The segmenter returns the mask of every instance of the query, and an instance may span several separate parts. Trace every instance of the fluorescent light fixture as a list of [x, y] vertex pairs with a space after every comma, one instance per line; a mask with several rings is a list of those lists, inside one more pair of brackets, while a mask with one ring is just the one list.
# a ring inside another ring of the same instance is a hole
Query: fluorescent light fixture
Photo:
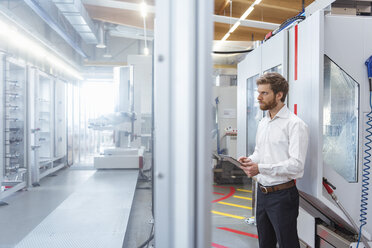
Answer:
[[263, 0], [257, 0], [251, 5], [257, 5]]
[[147, 6], [146, 2], [142, 2], [141, 5], [141, 16], [145, 18], [147, 15]]
[[249, 7], [246, 11], [240, 18], [240, 20], [245, 20], [247, 17], [254, 9], [253, 5]]
[[230, 33], [234, 32], [239, 25], [240, 25], [240, 21], [237, 21], [231, 28], [229, 31], [229, 33]]
[[227, 39], [230, 35], [229, 31], [228, 33], [224, 34], [226, 35], [220, 40], [223, 41], [227, 40]]
[[144, 50], [144, 55], [147, 55], [145, 56], [149, 55], [149, 51], [148, 47], [145, 47]]
[[106, 45], [103, 43], [99, 43], [95, 46], [98, 48], [102, 48], [100, 49], [106, 48]]
[[6, 41], [9, 46], [20, 50], [28, 54], [33, 56], [39, 60], [44, 60], [48, 62], [52, 68], [55, 68], [72, 76], [80, 80], [83, 79], [79, 73], [74, 68], [70, 66], [64, 61], [61, 58], [54, 55], [55, 53], [49, 51], [39, 44], [32, 39], [20, 32], [15, 28], [4, 22], [0, 21], [0, 38]]

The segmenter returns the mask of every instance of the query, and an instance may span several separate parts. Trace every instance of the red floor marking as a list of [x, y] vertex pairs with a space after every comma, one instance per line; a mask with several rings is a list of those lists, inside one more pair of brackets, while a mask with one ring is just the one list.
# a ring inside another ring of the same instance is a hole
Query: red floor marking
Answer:
[[236, 230], [224, 227], [218, 227], [218, 229], [227, 231], [235, 233], [242, 235], [243, 235], [251, 237], [258, 239], [258, 236], [254, 234], [249, 233]]
[[226, 189], [230, 187], [222, 186], [213, 185], [213, 187], [221, 188], [225, 188]]
[[217, 192], [213, 192], [213, 194], [224, 195], [225, 195], [225, 194]]
[[212, 243], [212, 247], [219, 248], [229, 248], [225, 246], [224, 246], [214, 243]]
[[232, 196], [232, 194], [233, 196], [235, 192], [235, 188], [234, 187], [230, 187], [230, 193], [227, 195], [221, 198], [217, 199], [211, 202], [213, 203], [223, 200], [224, 200]]

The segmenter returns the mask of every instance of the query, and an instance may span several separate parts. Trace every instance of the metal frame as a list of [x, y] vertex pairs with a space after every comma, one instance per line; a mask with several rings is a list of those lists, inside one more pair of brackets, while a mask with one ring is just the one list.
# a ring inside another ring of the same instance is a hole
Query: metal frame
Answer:
[[[23, 120], [23, 164], [22, 168], [25, 168], [26, 170], [24, 178], [21, 182], [9, 182], [9, 185], [12, 185], [13, 187], [4, 191], [0, 191], [0, 200], [12, 194], [17, 191], [26, 187], [29, 179], [30, 168], [27, 162], [27, 145], [28, 141], [27, 136], [27, 94], [28, 90], [27, 83], [27, 67], [25, 62], [3, 54], [1, 61], [1, 73], [2, 82], [6, 83], [5, 82], [7, 74], [6, 70], [9, 68], [10, 64], [12, 64], [23, 69], [24, 79], [24, 83], [22, 92], [23, 98], [23, 114], [22, 112]], [[0, 145], [1, 151], [0, 155], [2, 156], [1, 159], [2, 162], [0, 166], [1, 171], [0, 174], [0, 186], [4, 185], [4, 176], [3, 172], [5, 167], [5, 145], [4, 140], [5, 126], [5, 101], [6, 101], [4, 89], [4, 83], [1, 88], [1, 98], [2, 100], [0, 105], [1, 109], [1, 118], [3, 118], [3, 124], [0, 129], [1, 133], [0, 137], [1, 137]]]
[[[3, 173], [5, 165], [4, 143], [4, 139], [5, 127], [4, 129], [5, 123], [5, 118], [2, 117], [4, 116], [5, 96], [4, 87], [0, 87], [0, 118], [1, 122], [0, 129], [0, 188], [3, 182], [4, 173]], [[0, 82], [4, 83], [5, 79], [5, 54], [1, 52], [0, 57]], [[4, 197], [0, 197], [0, 201], [2, 198]]]
[[210, 76], [212, 67], [210, 56], [212, 45], [212, 1], [178, 1], [164, 0], [157, 2], [156, 8], [157, 14], [155, 33], [155, 70], [156, 74], [155, 83], [155, 183], [155, 242], [157, 247], [189, 247], [202, 248], [210, 246], [210, 231], [211, 163], [209, 158], [211, 153], [209, 137], [212, 128], [209, 104], [211, 102], [210, 91], [212, 84]]
[[[32, 164], [32, 173], [31, 184], [38, 187], [40, 179], [64, 167], [65, 166], [66, 150], [62, 156], [57, 157], [55, 156], [56, 146], [55, 138], [56, 132], [55, 127], [56, 117], [55, 108], [56, 104], [55, 102], [56, 98], [55, 96], [56, 82], [59, 80], [64, 81], [46, 73], [36, 68], [30, 68], [29, 78], [31, 90], [30, 88], [29, 105], [29, 113], [32, 113], [29, 117], [30, 132], [29, 137], [30, 141], [29, 158], [29, 164]], [[49, 143], [50, 157], [46, 164], [48, 164], [48, 168], [44, 171], [40, 171], [40, 153], [38, 148], [40, 147], [39, 137], [40, 125], [38, 118], [40, 111], [39, 101], [40, 91], [40, 78], [43, 77], [48, 81], [49, 87]]]

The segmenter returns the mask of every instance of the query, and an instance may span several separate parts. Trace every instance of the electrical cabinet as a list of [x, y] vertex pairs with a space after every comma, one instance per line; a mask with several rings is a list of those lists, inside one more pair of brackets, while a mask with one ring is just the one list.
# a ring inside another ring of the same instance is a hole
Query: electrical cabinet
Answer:
[[26, 119], [26, 106], [25, 102], [27, 94], [26, 73], [26, 65], [20, 61], [18, 61], [9, 57], [3, 56], [1, 64], [1, 68], [3, 69], [1, 76], [3, 82], [1, 86], [2, 99], [1, 104], [2, 114], [1, 118], [2, 122], [1, 129], [1, 146], [2, 154], [0, 179], [1, 183], [0, 199], [5, 197], [14, 192], [27, 186], [28, 171], [26, 157]]

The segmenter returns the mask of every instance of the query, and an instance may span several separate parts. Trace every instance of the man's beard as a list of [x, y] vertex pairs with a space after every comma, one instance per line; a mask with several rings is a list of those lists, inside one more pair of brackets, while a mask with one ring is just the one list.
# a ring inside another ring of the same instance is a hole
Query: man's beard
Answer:
[[268, 102], [267, 104], [261, 105], [260, 104], [260, 109], [266, 111], [264, 110], [269, 110], [275, 108], [277, 105], [277, 101], [276, 103], [275, 98], [273, 98], [272, 101]]

